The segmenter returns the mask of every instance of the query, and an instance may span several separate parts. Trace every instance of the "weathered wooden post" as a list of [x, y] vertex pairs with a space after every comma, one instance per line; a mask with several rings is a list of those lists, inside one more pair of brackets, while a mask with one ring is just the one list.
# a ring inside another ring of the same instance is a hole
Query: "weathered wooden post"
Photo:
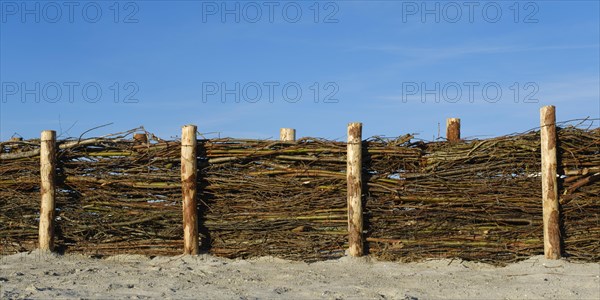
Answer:
[[40, 152], [41, 203], [39, 225], [39, 250], [52, 251], [54, 248], [54, 227], [55, 205], [55, 181], [56, 159], [56, 132], [52, 130], [46, 130], [41, 133]]
[[296, 137], [296, 130], [292, 128], [281, 128], [280, 131], [280, 140], [283, 141], [295, 141]]
[[460, 119], [458, 118], [448, 118], [446, 122], [446, 135], [447, 141], [452, 142], [456, 142], [460, 141]]
[[555, 106], [545, 106], [540, 109], [541, 141], [541, 164], [542, 186], [543, 216], [544, 248], [545, 257], [549, 259], [559, 259], [561, 255], [559, 212], [558, 190], [557, 179], [557, 144]]
[[362, 123], [348, 123], [348, 130], [347, 153], [347, 191], [348, 213], [349, 250], [350, 255], [356, 257], [363, 255], [363, 239], [362, 235], [363, 229], [362, 200]]
[[197, 142], [196, 135], [197, 127], [194, 125], [187, 125], [182, 128], [181, 149], [181, 172], [182, 188], [184, 243], [184, 254], [189, 254], [194, 255], [198, 254], [199, 246], [198, 240], [197, 207], [197, 186], [196, 182], [197, 174]]

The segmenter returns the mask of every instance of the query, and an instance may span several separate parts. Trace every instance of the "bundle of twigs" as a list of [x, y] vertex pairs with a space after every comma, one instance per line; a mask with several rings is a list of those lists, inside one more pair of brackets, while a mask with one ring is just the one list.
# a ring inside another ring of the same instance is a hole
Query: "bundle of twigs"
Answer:
[[[397, 183], [394, 190], [369, 189], [369, 196], [366, 204], [369, 235], [374, 242], [369, 244], [371, 253], [386, 259], [411, 260], [427, 258], [454, 257], [499, 263], [509, 262], [540, 253], [543, 248], [542, 240], [539, 132], [521, 134], [478, 141], [467, 141], [455, 144], [444, 142], [430, 143], [423, 147], [423, 159], [420, 167], [402, 168], [392, 170], [376, 166], [367, 166], [376, 176], [394, 178]], [[585, 130], [570, 127], [559, 130], [561, 166], [561, 186], [565, 253], [570, 258], [600, 261], [600, 240], [591, 238], [600, 236], [600, 185], [598, 181], [600, 162], [600, 130]], [[396, 162], [389, 162], [388, 165], [406, 165], [406, 160], [398, 158]]]
[[[130, 131], [98, 138], [62, 140], [58, 142], [56, 233], [58, 250], [104, 254], [129, 253], [156, 254], [177, 254], [182, 244], [181, 237], [180, 206], [179, 143], [165, 141], [155, 138], [148, 143], [142, 143], [132, 140], [130, 135], [142, 129], [138, 128]], [[3, 143], [0, 172], [2, 219], [0, 230], [3, 238], [2, 251], [6, 253], [35, 249], [39, 216], [39, 141], [29, 141], [10, 148]]]
[[567, 127], [558, 132], [560, 167], [559, 174], [563, 175], [559, 181], [559, 196], [561, 207], [563, 234], [565, 249], [569, 255], [581, 259], [600, 262], [600, 127], [593, 130], [582, 130], [572, 127]]
[[59, 183], [60, 188], [69, 193], [64, 202], [56, 204], [60, 209], [57, 225], [61, 236], [60, 244], [70, 251], [82, 251], [101, 254], [126, 253], [141, 253], [150, 255], [179, 253], [182, 235], [180, 196], [179, 156], [180, 148], [178, 143], [150, 139], [150, 143], [140, 143], [126, 137], [134, 132], [130, 131], [123, 134], [97, 139], [92, 143], [74, 146], [59, 152], [61, 176]]
[[398, 157], [387, 165], [406, 167], [393, 169], [376, 166], [366, 166], [374, 175], [395, 181], [395, 187], [387, 189], [369, 189], [366, 207], [369, 237], [374, 241], [369, 244], [371, 253], [381, 258], [408, 261], [427, 258], [455, 257], [500, 263], [540, 253], [542, 246], [540, 185], [537, 173], [539, 169], [539, 136], [534, 132], [521, 135], [509, 136], [477, 141], [467, 141], [458, 143], [438, 142], [429, 143], [423, 146], [419, 164], [406, 164], [406, 158]]
[[207, 141], [203, 146], [209, 165], [202, 170], [203, 192], [202, 197], [203, 227], [210, 253], [231, 257], [270, 255], [293, 259], [312, 260], [340, 257], [344, 254], [346, 235], [345, 156], [346, 144], [306, 138], [294, 143], [285, 143], [269, 141], [223, 139]]
[[[35, 248], [38, 233], [39, 211], [39, 189], [39, 157], [33, 156], [0, 161], [0, 254], [31, 250]], [[0, 143], [0, 154], [17, 154], [39, 150], [39, 140], [29, 140], [27, 141], [10, 141]]]

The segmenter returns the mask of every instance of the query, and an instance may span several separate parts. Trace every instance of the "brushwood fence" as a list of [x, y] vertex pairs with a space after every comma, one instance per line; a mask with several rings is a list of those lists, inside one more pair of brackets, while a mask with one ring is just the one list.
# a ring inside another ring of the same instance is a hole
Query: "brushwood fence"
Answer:
[[[373, 137], [362, 141], [362, 194], [365, 252], [379, 259], [409, 261], [431, 258], [457, 258], [503, 264], [543, 253], [543, 244], [540, 166], [540, 130], [480, 140], [424, 142], [409, 135], [392, 138]], [[290, 141], [219, 138], [197, 140], [198, 224], [201, 250], [215, 255], [233, 258], [270, 255], [288, 259], [314, 261], [341, 257], [348, 248], [347, 167], [347, 143], [307, 137]], [[163, 140], [139, 128], [130, 131], [96, 138], [58, 140], [57, 144], [55, 233], [55, 244], [58, 251], [103, 255], [121, 254], [176, 255], [183, 250], [181, 211], [181, 143], [177, 140]], [[558, 128], [558, 168], [563, 255], [575, 259], [599, 262], [600, 257], [600, 129], [564, 124]], [[40, 200], [40, 139], [6, 141], [0, 144], [0, 253], [5, 254], [31, 250], [37, 247]]]

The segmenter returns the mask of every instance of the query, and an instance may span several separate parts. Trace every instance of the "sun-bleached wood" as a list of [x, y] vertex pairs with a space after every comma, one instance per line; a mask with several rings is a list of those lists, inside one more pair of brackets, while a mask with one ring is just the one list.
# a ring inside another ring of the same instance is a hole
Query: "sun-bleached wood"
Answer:
[[183, 215], [184, 243], [184, 254], [197, 255], [199, 250], [198, 235], [197, 200], [196, 201], [197, 191], [197, 185], [196, 181], [197, 175], [197, 142], [196, 135], [197, 127], [194, 125], [187, 125], [182, 128], [181, 149], [181, 171]]
[[296, 130], [292, 128], [281, 128], [280, 131], [280, 140], [283, 141], [295, 141], [296, 137]]
[[557, 176], [557, 144], [555, 106], [546, 106], [541, 108], [540, 112], [541, 138], [541, 161], [543, 216], [544, 250], [545, 257], [549, 259], [560, 259], [561, 253], [559, 206]]
[[363, 255], [363, 235], [362, 237], [363, 227], [362, 198], [362, 123], [349, 123], [348, 128], [347, 157], [347, 191], [348, 213], [349, 250], [350, 255], [356, 257]]
[[54, 225], [55, 203], [55, 181], [56, 159], [56, 132], [52, 130], [46, 130], [41, 133], [40, 154], [40, 174], [41, 184], [40, 188], [41, 194], [41, 202], [39, 224], [39, 250], [53, 251], [54, 247]]
[[448, 118], [446, 124], [446, 137], [448, 141], [452, 142], [456, 142], [460, 141], [460, 119], [458, 118]]

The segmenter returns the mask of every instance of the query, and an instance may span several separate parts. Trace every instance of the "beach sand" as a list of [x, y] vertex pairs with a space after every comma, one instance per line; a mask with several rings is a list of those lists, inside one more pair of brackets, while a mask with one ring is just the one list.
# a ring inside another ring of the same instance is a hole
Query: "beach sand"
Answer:
[[416, 263], [402, 263], [375, 261], [367, 257], [359, 258], [345, 257], [341, 259], [314, 263], [295, 262], [269, 257], [244, 260], [232, 260], [206, 255], [149, 258], [135, 255], [120, 255], [102, 259], [91, 258], [83, 255], [56, 255], [36, 251], [0, 257], [0, 297], [8, 299], [32, 298], [37, 299], [63, 298], [174, 299], [542, 299], [600, 299], [600, 263], [579, 263], [562, 260], [551, 261], [539, 256], [504, 267], [495, 267], [490, 265], [456, 260], [435, 260]]

